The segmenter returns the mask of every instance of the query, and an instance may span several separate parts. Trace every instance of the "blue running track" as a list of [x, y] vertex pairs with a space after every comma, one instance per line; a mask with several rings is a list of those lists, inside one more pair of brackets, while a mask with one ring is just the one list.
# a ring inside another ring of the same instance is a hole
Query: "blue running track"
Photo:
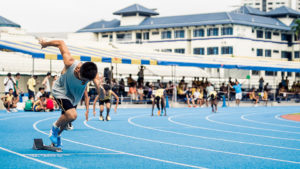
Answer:
[[74, 130], [62, 133], [63, 141], [63, 152], [59, 153], [32, 149], [33, 138], [43, 138], [46, 144], [50, 144], [48, 136], [51, 125], [59, 116], [60, 112], [39, 113], [29, 112], [21, 112], [8, 114], [4, 111], [0, 111], [0, 168], [72, 168], [139, 169], [143, 168], [148, 169], [204, 168], [281, 168], [300, 168], [300, 122], [289, 121], [279, 117], [284, 114], [300, 113], [300, 107], [242, 107], [238, 108], [220, 108], [218, 113], [211, 113], [209, 108], [188, 108], [168, 109], [168, 116], [150, 116], [151, 109], [119, 109], [117, 114], [111, 113], [112, 120], [108, 122], [99, 121], [97, 117], [90, 116], [90, 120], [85, 123], [84, 110], [78, 110], [78, 119], [73, 123]]

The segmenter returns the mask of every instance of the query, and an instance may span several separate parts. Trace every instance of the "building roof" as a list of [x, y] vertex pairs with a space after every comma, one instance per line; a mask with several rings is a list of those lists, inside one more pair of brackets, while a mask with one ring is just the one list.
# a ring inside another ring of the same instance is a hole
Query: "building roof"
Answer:
[[261, 16], [232, 12], [220, 12], [218, 13], [199, 14], [189, 15], [174, 16], [162, 17], [148, 17], [138, 25], [132, 26], [120, 26], [117, 22], [111, 27], [103, 27], [95, 24], [94, 27], [88, 26], [84, 28], [79, 30], [78, 32], [107, 32], [122, 31], [126, 31], [146, 29], [169, 28], [174, 27], [197, 26], [206, 25], [229, 24], [235, 24], [253, 26], [274, 29], [290, 31], [290, 27], [282, 23], [282, 22], [275, 18]]
[[1, 16], [0, 17], [0, 27], [16, 27], [20, 28], [21, 26], [20, 25], [13, 22]]
[[133, 4], [135, 5], [132, 5], [123, 9], [117, 11], [112, 14], [116, 15], [131, 14], [139, 13], [142, 14], [149, 16], [154, 15], [159, 15], [159, 13], [158, 13], [153, 10], [147, 8], [143, 6], [138, 4]]
[[120, 21], [116, 19], [109, 21], [101, 20], [93, 23], [79, 30], [78, 32], [80, 32], [84, 30], [88, 30], [97, 29], [112, 28], [119, 27], [120, 25]]
[[261, 11], [258, 9], [248, 6], [245, 5], [241, 7], [234, 11], [233, 12], [245, 14], [256, 15], [262, 16], [266, 15], [266, 12]]
[[271, 11], [266, 13], [266, 16], [280, 16], [285, 15], [283, 16], [287, 15], [299, 17], [300, 16], [300, 12], [297, 11], [293, 9], [289, 8], [285, 6], [284, 6], [277, 8]]

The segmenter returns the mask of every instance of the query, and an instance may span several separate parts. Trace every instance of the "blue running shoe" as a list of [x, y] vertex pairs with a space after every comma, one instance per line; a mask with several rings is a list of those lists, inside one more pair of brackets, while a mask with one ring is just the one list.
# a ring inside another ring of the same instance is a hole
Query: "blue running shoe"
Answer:
[[56, 147], [58, 148], [62, 148], [62, 145], [61, 136], [58, 136], [57, 139], [57, 143]]
[[49, 137], [51, 141], [54, 145], [57, 145], [58, 139], [57, 140], [59, 129], [59, 128], [52, 126], [52, 127], [50, 131]]

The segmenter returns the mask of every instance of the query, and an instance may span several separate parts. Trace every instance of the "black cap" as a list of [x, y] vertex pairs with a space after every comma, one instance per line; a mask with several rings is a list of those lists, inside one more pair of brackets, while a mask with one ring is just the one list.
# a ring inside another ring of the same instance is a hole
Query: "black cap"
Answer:
[[17, 73], [16, 76], [19, 76], [20, 74], [21, 73]]
[[8, 73], [7, 76], [11, 76], [11, 73]]
[[49, 73], [48, 71], [47, 76], [51, 75], [50, 71]]

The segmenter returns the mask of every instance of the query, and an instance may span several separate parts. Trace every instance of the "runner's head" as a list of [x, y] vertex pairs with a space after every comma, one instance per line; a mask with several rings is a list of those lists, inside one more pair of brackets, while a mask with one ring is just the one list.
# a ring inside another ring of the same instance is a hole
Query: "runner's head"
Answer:
[[96, 76], [98, 71], [97, 68], [96, 64], [92, 62], [86, 62], [82, 64], [80, 68], [80, 78], [81, 80], [86, 82], [89, 81], [93, 80]]

